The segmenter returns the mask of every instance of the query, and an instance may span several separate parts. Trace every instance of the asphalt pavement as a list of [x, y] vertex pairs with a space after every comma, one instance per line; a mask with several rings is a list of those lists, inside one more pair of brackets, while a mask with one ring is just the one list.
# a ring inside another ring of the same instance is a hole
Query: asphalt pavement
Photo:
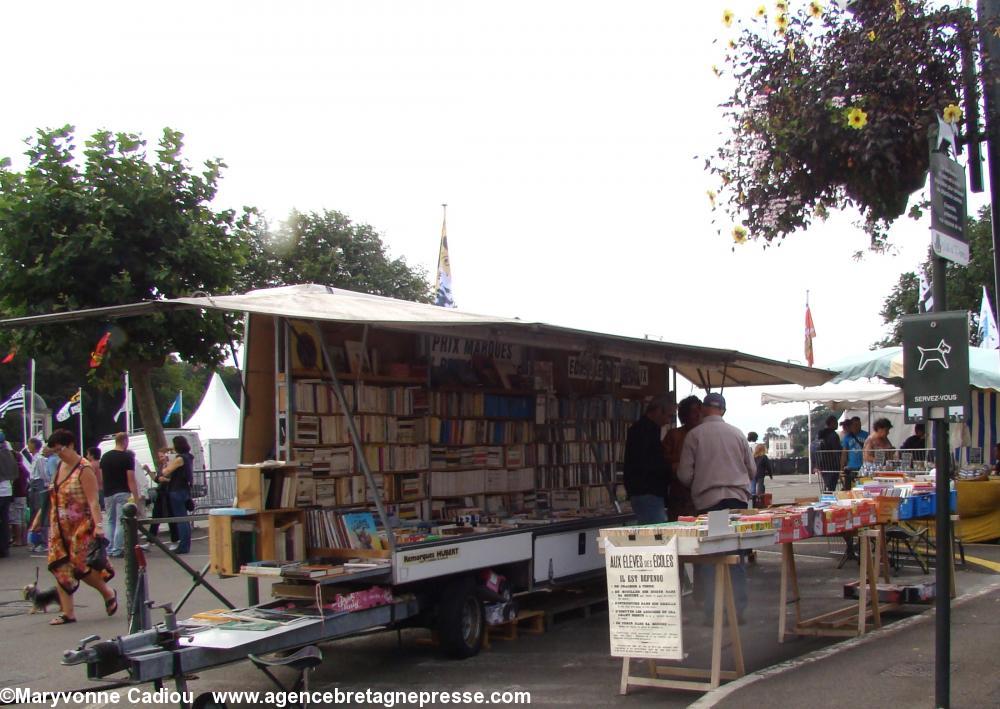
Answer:
[[[618, 692], [621, 661], [608, 655], [607, 612], [565, 613], [541, 635], [524, 635], [516, 641], [494, 641], [491, 648], [466, 661], [449, 660], [426, 642], [428, 632], [417, 629], [376, 633], [322, 646], [326, 660], [313, 676], [313, 690], [529, 691], [533, 705], [612, 706], [634, 707], [735, 706], [933, 706], [933, 623], [925, 608], [916, 605], [886, 616], [886, 629], [847, 641], [807, 638], [777, 643], [779, 549], [762, 550], [748, 572], [751, 606], [741, 632], [749, 676], [707, 694], [639, 688], [622, 697]], [[29, 615], [30, 605], [20, 598], [20, 588], [34, 579], [36, 566], [46, 582], [45, 559], [31, 556], [25, 547], [14, 547], [11, 557], [0, 561], [0, 688], [25, 687], [38, 691], [95, 690], [101, 685], [87, 680], [84, 666], [66, 667], [58, 663], [63, 652], [91, 633], [111, 638], [125, 631], [124, 602], [117, 617], [107, 618], [98, 593], [83, 586], [77, 594], [77, 624], [49, 628], [55, 607], [46, 615]], [[979, 561], [958, 569], [952, 633], [952, 694], [954, 707], [1000, 707], [995, 660], [1000, 612], [1000, 546], [966, 545], [966, 555]], [[838, 539], [818, 539], [795, 545], [805, 613], [829, 610], [842, 605], [843, 583], [856, 577], [857, 567], [835, 568], [843, 545]], [[190, 681], [192, 691], [244, 689], [265, 691], [273, 688], [268, 679], [247, 662], [201, 673]], [[179, 600], [191, 584], [187, 575], [161, 552], [149, 553], [150, 596], [158, 602]], [[711, 630], [690, 622], [684, 626], [684, 644], [689, 665], [708, 667]], [[788, 475], [769, 486], [779, 502], [815, 494], [819, 484]], [[246, 584], [244, 580], [209, 577], [209, 581], [237, 606], [246, 604]], [[222, 605], [203, 588], [196, 589], [181, 610], [181, 617]], [[187, 562], [198, 571], [208, 561], [204, 530], [196, 538]], [[899, 577], [911, 582], [927, 578], [917, 568], [905, 568]], [[175, 706], [151, 701], [135, 703], [124, 701], [116, 706]], [[124, 568], [112, 584], [124, 598]], [[683, 610], [697, 617], [689, 597]], [[290, 673], [279, 669], [279, 678], [289, 680]], [[547, 599], [524, 599], [524, 606]]]

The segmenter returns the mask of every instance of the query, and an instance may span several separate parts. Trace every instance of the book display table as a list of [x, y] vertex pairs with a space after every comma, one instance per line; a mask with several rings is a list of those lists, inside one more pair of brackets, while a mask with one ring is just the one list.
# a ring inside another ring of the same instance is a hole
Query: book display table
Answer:
[[[663, 656], [655, 659], [638, 655], [623, 655], [620, 683], [620, 694], [628, 694], [629, 687], [642, 686], [693, 691], [706, 691], [719, 687], [722, 681], [742, 677], [746, 672], [738, 624], [730, 568], [739, 563], [738, 552], [772, 545], [776, 539], [773, 530], [755, 530], [746, 532], [708, 535], [674, 523], [658, 525], [601, 530], [601, 547], [606, 550], [611, 544], [616, 548], [668, 546], [675, 542], [680, 568], [686, 563], [712, 566], [715, 575], [711, 662], [708, 668], [664, 664]], [[682, 621], [680, 610], [680, 594], [678, 588], [673, 601], [676, 607], [676, 631], [679, 650]], [[723, 670], [723, 644], [728, 634], [733, 669]], [[633, 674], [633, 660], [646, 660], [647, 674]], [[609, 611], [615, 601], [609, 593]]]
[[[715, 574], [711, 664], [708, 669], [679, 666], [664, 665], [653, 659], [647, 659], [648, 676], [632, 674], [632, 660], [641, 658], [623, 657], [619, 694], [626, 695], [630, 686], [642, 686], [695, 691], [706, 691], [717, 688], [723, 680], [731, 680], [744, 676], [745, 668], [729, 567], [738, 563], [738, 556], [729, 554], [712, 554], [704, 556], [680, 556], [681, 562], [702, 565], [712, 565]], [[733, 670], [722, 670], [722, 649], [725, 632], [724, 625], [728, 625], [728, 632]]]

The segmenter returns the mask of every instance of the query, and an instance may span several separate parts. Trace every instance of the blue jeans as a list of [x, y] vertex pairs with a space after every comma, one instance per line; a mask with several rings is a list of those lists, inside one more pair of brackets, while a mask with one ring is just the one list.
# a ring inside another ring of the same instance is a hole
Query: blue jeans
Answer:
[[[171, 491], [168, 493], [170, 506], [170, 516], [175, 517], [186, 517], [188, 514], [186, 503], [190, 496], [187, 491]], [[177, 524], [178, 538], [178, 542], [176, 553], [181, 554], [185, 554], [190, 552], [192, 532], [190, 524], [186, 522]]]
[[667, 522], [665, 506], [665, 499], [659, 496], [645, 494], [647, 495], [635, 495], [630, 497], [632, 508], [639, 524], [650, 524], [663, 522]]
[[763, 495], [765, 492], [765, 479], [766, 475], [761, 475], [755, 476], [751, 483], [750, 492], [752, 496], [757, 495]]
[[[715, 567], [711, 565], [696, 564], [694, 568], [696, 588], [702, 602], [702, 608], [707, 623], [713, 619], [715, 597], [714, 593]], [[747, 582], [743, 557], [741, 553], [738, 565], [729, 567], [733, 589], [735, 609], [738, 615], [742, 616], [744, 611], [748, 604]], [[703, 513], [717, 510], [738, 509], [747, 509], [747, 503], [735, 498], [723, 500], [712, 506], [698, 512]]]
[[122, 509], [130, 496], [130, 492], [120, 492], [105, 497], [107, 512], [107, 537], [110, 541], [109, 555], [119, 556], [123, 554], [124, 536], [124, 526], [121, 522]]

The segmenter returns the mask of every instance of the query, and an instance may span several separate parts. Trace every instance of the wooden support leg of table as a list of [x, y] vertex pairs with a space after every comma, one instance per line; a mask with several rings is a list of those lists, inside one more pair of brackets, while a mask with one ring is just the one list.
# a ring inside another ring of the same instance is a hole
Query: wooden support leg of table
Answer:
[[791, 543], [784, 543], [781, 547], [781, 568], [779, 594], [778, 640], [779, 643], [783, 643], [785, 635], [787, 608], [787, 597], [789, 557], [791, 550]]
[[859, 544], [861, 557], [859, 561], [859, 569], [858, 625], [857, 632], [858, 635], [863, 635], [866, 627], [868, 585], [868, 574], [870, 566], [868, 562], [871, 550], [868, 540], [865, 536], [859, 534]]
[[886, 524], [878, 524], [879, 538], [879, 542], [880, 553], [878, 556], [883, 579], [887, 584], [891, 583], [887, 541], [885, 532]]
[[[871, 610], [873, 621], [873, 625], [876, 629], [881, 627], [878, 592], [878, 576], [875, 566], [875, 559], [880, 559], [880, 535], [876, 530], [865, 529], [858, 535], [865, 545], [866, 555], [863, 562], [868, 566], [869, 593], [871, 600]], [[867, 614], [867, 609], [863, 606], [859, 609], [862, 614], [862, 626], [859, 634], [865, 632], [864, 619]], [[874, 554], [870, 547], [874, 543]]]
[[724, 572], [726, 591], [727, 615], [730, 633], [731, 651], [733, 655], [734, 667], [737, 676], [744, 676], [745, 668], [740, 635], [738, 614], [735, 605], [734, 591], [731, 577], [728, 566], [720, 565]]
[[[727, 584], [729, 580], [728, 569], [724, 563], [717, 562], [714, 566], [715, 585], [714, 593], [713, 637], [710, 684], [712, 689], [717, 688], [720, 683], [722, 638], [725, 596], [732, 591]], [[728, 622], [733, 623], [734, 618], [730, 618]]]
[[[632, 658], [623, 657], [619, 691], [623, 695], [627, 694], [630, 686], [640, 686], [697, 691], [707, 691], [718, 687], [723, 680], [737, 679], [745, 674], [745, 667], [737, 621], [733, 586], [728, 566], [738, 563], [738, 557], [727, 555], [702, 559], [694, 558], [694, 563], [710, 564], [714, 567], [715, 577], [714, 612], [712, 643], [712, 660], [710, 668], [705, 669], [656, 665], [652, 660], [651, 677], [632, 676], [630, 670]], [[734, 662], [734, 670], [722, 671], [723, 622], [728, 622], [730, 626], [729, 632]]]

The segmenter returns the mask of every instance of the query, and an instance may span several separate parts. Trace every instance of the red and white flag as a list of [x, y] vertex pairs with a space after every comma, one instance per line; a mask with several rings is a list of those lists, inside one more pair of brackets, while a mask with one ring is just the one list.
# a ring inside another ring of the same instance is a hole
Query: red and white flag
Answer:
[[810, 308], [807, 303], [805, 315], [805, 337], [804, 344], [805, 358], [810, 368], [814, 363], [813, 338], [817, 336]]

